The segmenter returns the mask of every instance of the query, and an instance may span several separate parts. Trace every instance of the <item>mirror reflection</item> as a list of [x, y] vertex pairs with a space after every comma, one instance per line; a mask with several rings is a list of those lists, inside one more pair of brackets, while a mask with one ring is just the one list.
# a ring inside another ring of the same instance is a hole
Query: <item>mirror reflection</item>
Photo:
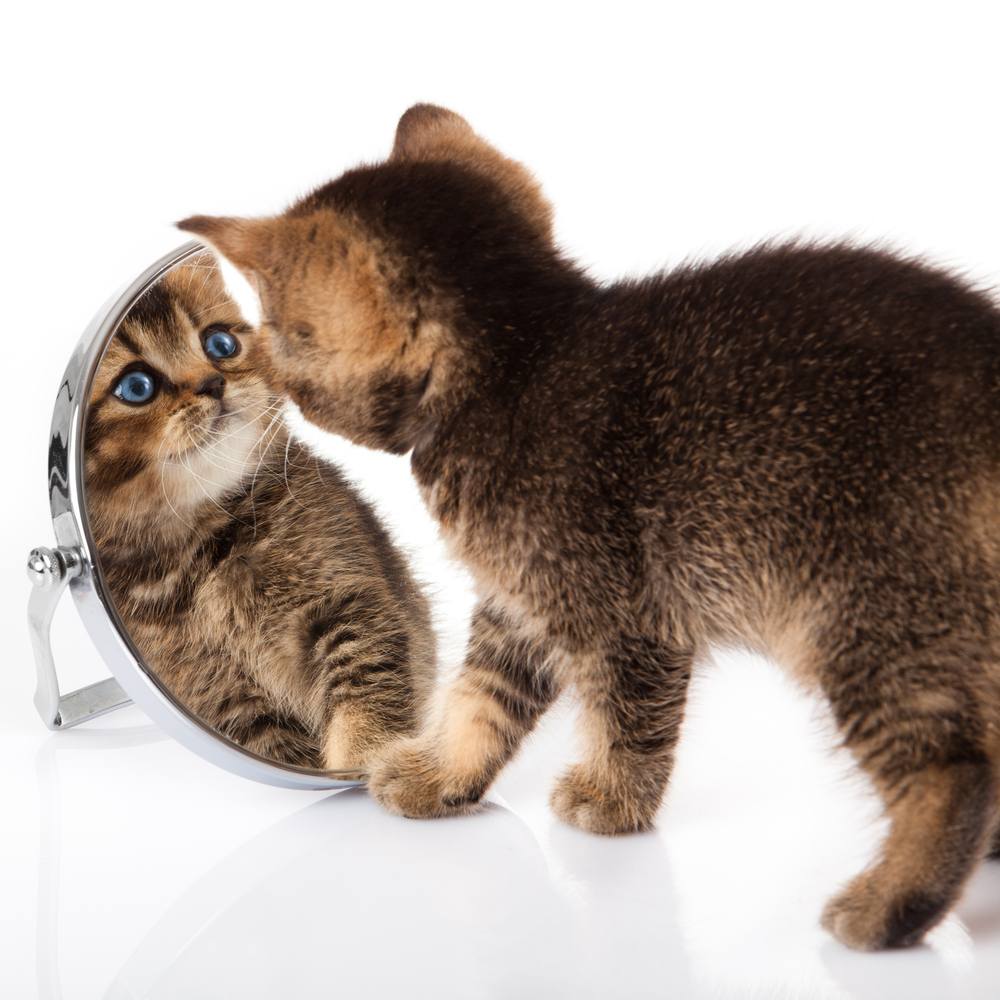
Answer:
[[175, 266], [135, 302], [111, 340], [95, 373], [85, 418], [85, 500], [97, 560], [118, 613], [149, 670], [185, 710], [229, 740], [278, 764], [342, 772], [362, 771], [372, 752], [388, 739], [414, 730], [431, 688], [435, 659], [428, 605], [403, 557], [371, 509], [338, 469], [291, 436], [284, 420], [285, 400], [269, 390], [267, 338], [243, 318], [210, 254], [198, 254]]

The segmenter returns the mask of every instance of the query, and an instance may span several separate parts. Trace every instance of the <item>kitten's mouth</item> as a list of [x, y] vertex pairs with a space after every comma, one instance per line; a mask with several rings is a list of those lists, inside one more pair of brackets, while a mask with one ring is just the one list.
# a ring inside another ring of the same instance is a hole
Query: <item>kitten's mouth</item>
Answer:
[[218, 408], [215, 413], [203, 416], [197, 425], [189, 431], [189, 440], [186, 447], [179, 450], [176, 457], [180, 459], [183, 455], [202, 453], [207, 449], [228, 448], [239, 450], [245, 442], [245, 431], [249, 431], [252, 426], [257, 424], [269, 413], [269, 407], [265, 405], [257, 406], [255, 401], [249, 401], [239, 398], [229, 401], [219, 401]]

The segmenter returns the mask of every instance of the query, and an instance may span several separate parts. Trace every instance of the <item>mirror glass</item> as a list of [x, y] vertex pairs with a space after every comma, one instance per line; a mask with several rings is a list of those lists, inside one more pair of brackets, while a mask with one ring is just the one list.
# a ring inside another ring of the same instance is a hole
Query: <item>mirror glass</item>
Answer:
[[246, 751], [282, 766], [357, 776], [380, 744], [415, 729], [432, 687], [435, 655], [428, 605], [404, 557], [373, 511], [339, 469], [290, 433], [285, 400], [270, 384], [268, 338], [243, 316], [211, 254], [200, 252], [178, 263], [136, 299], [114, 331], [93, 374], [84, 417], [84, 499], [95, 564], [137, 657], [161, 689], [202, 724]]

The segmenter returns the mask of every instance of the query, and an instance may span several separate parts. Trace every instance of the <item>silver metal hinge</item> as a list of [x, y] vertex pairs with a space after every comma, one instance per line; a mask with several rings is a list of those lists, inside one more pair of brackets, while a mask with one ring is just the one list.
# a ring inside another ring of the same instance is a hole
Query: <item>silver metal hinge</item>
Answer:
[[31, 550], [27, 565], [28, 576], [33, 585], [28, 604], [28, 623], [37, 671], [37, 685], [34, 701], [43, 721], [51, 730], [68, 729], [131, 702], [115, 678], [108, 678], [64, 695], [60, 694], [57, 674], [51, 646], [51, 623], [60, 598], [72, 579], [83, 576], [87, 569], [86, 563], [78, 549], [67, 547], [48, 548], [41, 547]]

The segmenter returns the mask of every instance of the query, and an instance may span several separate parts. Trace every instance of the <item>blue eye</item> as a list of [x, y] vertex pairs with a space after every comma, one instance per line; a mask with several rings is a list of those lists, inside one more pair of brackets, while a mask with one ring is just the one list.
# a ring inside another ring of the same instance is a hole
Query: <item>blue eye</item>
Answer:
[[237, 354], [239, 350], [239, 343], [235, 337], [226, 330], [217, 329], [208, 331], [204, 337], [203, 342], [205, 353], [211, 358], [218, 360], [229, 358]]
[[124, 374], [113, 390], [115, 396], [126, 403], [137, 405], [145, 404], [152, 400], [156, 392], [156, 383], [153, 377], [145, 371], [137, 370]]

